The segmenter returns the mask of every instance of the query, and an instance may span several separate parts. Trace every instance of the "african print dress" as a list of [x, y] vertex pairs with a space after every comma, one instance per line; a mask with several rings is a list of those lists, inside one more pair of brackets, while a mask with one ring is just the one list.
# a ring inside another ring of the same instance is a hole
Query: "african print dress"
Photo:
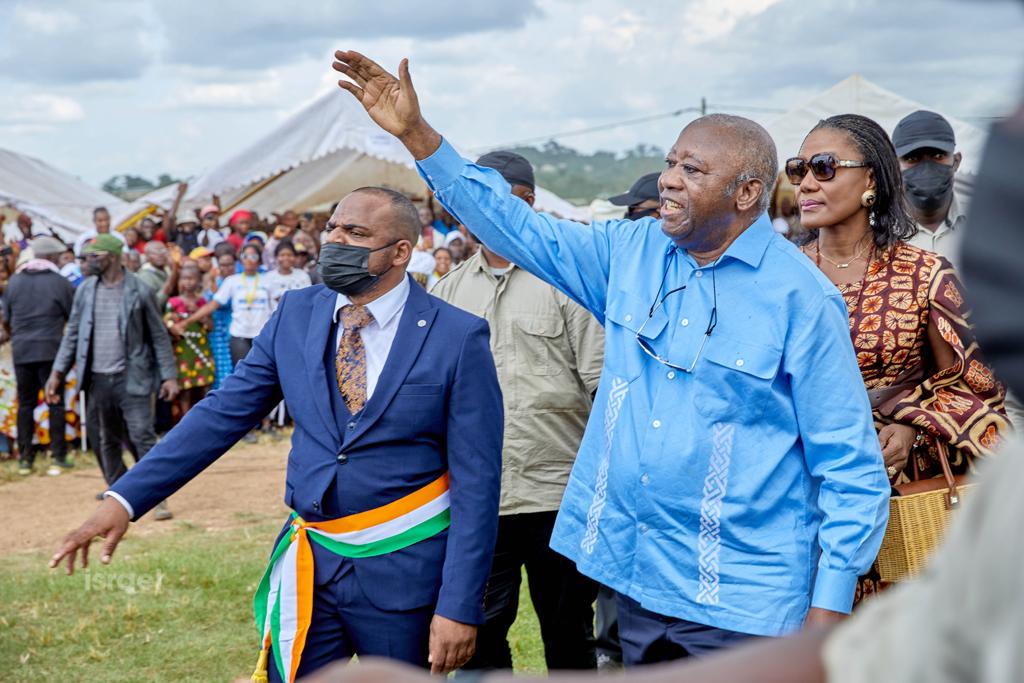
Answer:
[[[839, 286], [849, 312], [852, 343], [871, 403], [877, 431], [890, 422], [915, 427], [920, 436], [912, 449], [906, 469], [898, 475], [894, 484], [942, 476], [936, 443], [946, 442], [954, 475], [972, 471], [974, 458], [991, 454], [1008, 427], [1004, 405], [1005, 391], [984, 361], [969, 324], [961, 287], [952, 265], [940, 255], [902, 243], [875, 253], [863, 281]], [[928, 343], [928, 326], [933, 323], [956, 357], [953, 367], [938, 371]], [[883, 587], [871, 574], [860, 581], [856, 600]]]
[[[181, 388], [185, 390], [212, 385], [215, 379], [215, 368], [206, 327], [202, 322], [194, 322], [187, 327], [183, 336], [174, 341], [174, 349], [178, 370], [178, 378]], [[165, 319], [171, 324], [185, 319], [206, 303], [205, 299], [198, 297], [194, 305], [190, 307], [182, 297], [172, 297], [167, 301]]]

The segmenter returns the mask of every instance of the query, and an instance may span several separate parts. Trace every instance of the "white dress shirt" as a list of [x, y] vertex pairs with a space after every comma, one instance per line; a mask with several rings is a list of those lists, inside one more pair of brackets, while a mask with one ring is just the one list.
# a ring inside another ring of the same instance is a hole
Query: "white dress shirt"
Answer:
[[[367, 401], [371, 398], [390, 352], [409, 293], [410, 286], [408, 277], [403, 277], [400, 283], [387, 293], [366, 305], [375, 320], [360, 331], [366, 354], [367, 386]], [[128, 511], [130, 518], [135, 516], [131, 504], [122, 496], [108, 489], [103, 496], [114, 498]], [[342, 307], [352, 302], [346, 295], [337, 294], [333, 316], [333, 321], [338, 321]], [[340, 325], [335, 340], [335, 348], [339, 347], [344, 330]]]
[[[366, 305], [373, 317], [373, 321], [359, 332], [365, 347], [367, 384], [366, 391], [367, 401], [371, 398], [392, 346], [400, 319], [408, 297], [410, 285], [406, 276], [401, 280], [400, 284], [385, 294]], [[337, 294], [334, 313], [334, 320], [339, 321], [341, 308], [351, 303], [350, 299], [344, 295]], [[344, 330], [340, 325], [335, 342], [335, 348], [339, 348]]]

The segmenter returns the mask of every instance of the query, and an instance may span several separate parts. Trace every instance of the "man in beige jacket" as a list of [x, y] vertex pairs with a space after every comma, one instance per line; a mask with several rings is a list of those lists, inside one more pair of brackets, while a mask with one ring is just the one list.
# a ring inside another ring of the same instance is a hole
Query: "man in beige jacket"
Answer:
[[[549, 548], [550, 533], [586, 424], [603, 360], [603, 330], [591, 314], [559, 291], [482, 246], [478, 252], [438, 282], [431, 292], [445, 301], [486, 319], [491, 327], [491, 345], [505, 402], [505, 432], [500, 519], [496, 552], [485, 598], [485, 623], [479, 630], [476, 653], [465, 669], [511, 669], [512, 661], [507, 635], [517, 613], [522, 567], [526, 568], [532, 600], [539, 619], [548, 669], [593, 669], [595, 664], [592, 604], [596, 596], [597, 584], [580, 574], [572, 562]], [[512, 193], [532, 205], [535, 187], [532, 167], [526, 159], [512, 152], [487, 153], [478, 163], [498, 170], [512, 186]]]

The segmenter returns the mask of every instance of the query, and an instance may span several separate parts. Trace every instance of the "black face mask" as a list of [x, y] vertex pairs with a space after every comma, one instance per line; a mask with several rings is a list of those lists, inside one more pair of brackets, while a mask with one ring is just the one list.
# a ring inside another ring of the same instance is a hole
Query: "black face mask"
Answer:
[[954, 167], [933, 161], [923, 161], [902, 172], [906, 193], [906, 199], [918, 210], [926, 212], [934, 212], [945, 206], [953, 190]]
[[360, 294], [376, 284], [382, 276], [389, 271], [391, 267], [378, 274], [371, 274], [369, 270], [369, 254], [392, 247], [400, 240], [396, 240], [388, 244], [374, 249], [358, 246], [333, 243], [324, 244], [321, 249], [317, 269], [325, 285], [331, 290], [349, 297]]

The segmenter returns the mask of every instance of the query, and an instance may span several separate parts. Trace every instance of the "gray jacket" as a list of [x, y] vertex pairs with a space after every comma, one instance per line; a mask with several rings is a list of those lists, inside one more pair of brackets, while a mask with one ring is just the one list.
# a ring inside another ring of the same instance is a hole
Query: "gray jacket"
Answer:
[[[125, 348], [126, 370], [126, 389], [129, 394], [139, 396], [148, 395], [158, 390], [161, 382], [177, 378], [177, 369], [171, 342], [152, 291], [133, 274], [126, 271], [121, 312], [118, 321]], [[84, 390], [88, 386], [94, 316], [94, 304], [98, 277], [92, 276], [84, 280], [76, 291], [68, 323], [53, 365], [54, 370], [66, 375], [72, 366], [78, 367], [79, 382]]]

